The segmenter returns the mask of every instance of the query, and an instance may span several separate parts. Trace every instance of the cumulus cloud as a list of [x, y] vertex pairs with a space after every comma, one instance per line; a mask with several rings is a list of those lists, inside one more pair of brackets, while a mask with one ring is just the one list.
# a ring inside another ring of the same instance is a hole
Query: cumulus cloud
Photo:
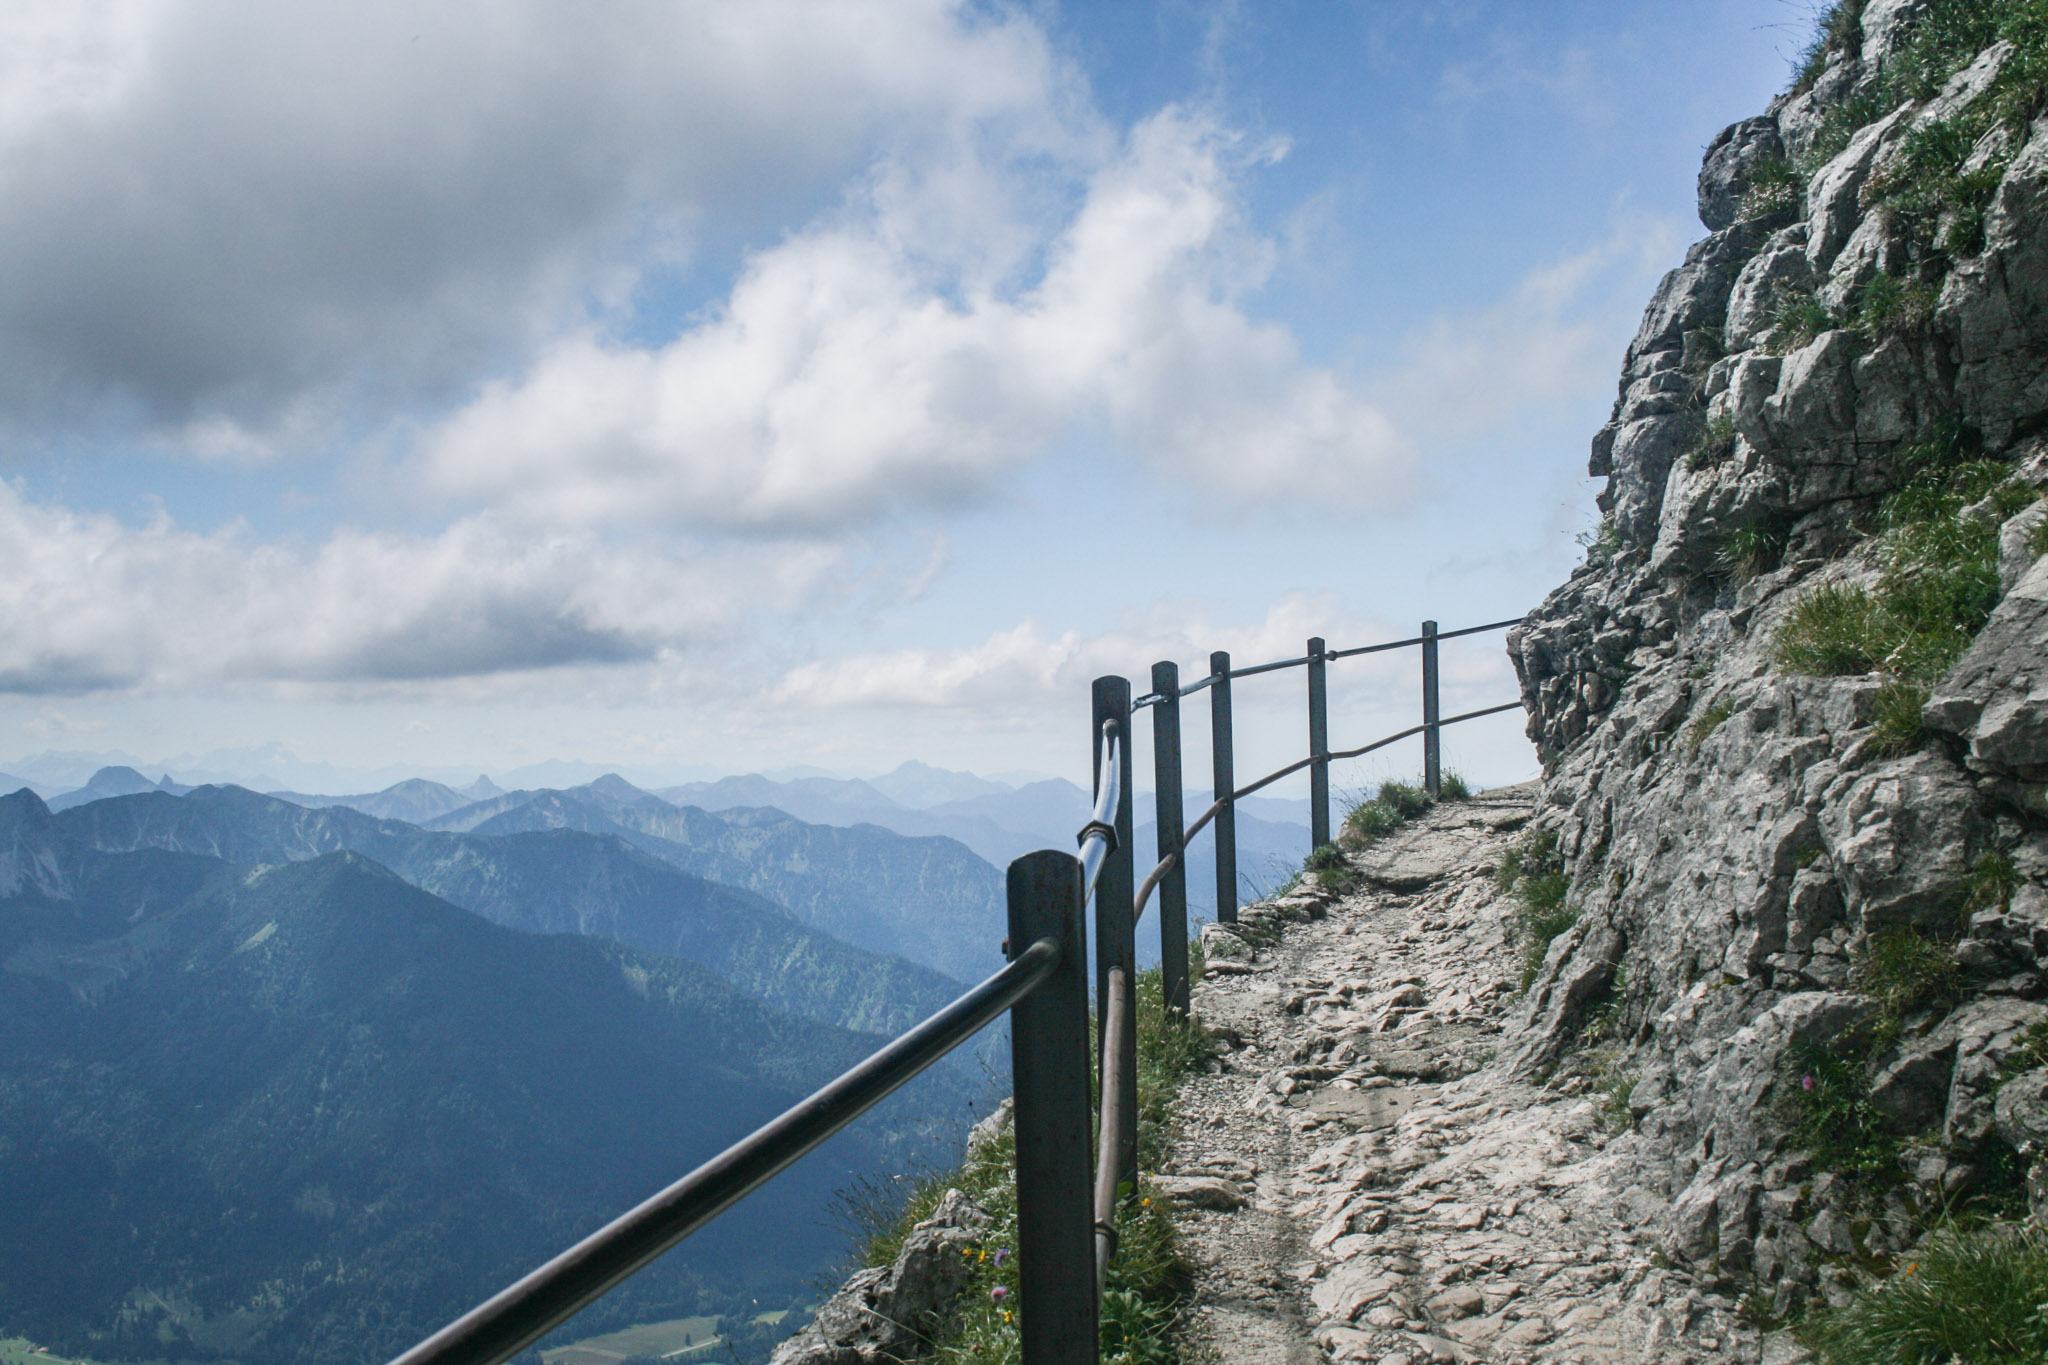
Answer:
[[0, 420], [27, 432], [131, 420], [201, 453], [248, 455], [329, 435], [352, 401], [447, 398], [594, 312], [615, 314], [647, 268], [676, 260], [696, 231], [757, 232], [830, 192], [885, 145], [970, 136], [974, 126], [999, 121], [1012, 144], [1054, 153], [1074, 132], [1068, 83], [1034, 23], [949, 0], [840, 1], [627, 0], [593, 7], [542, 0], [458, 0], [426, 7], [381, 0], [307, 0], [282, 6], [221, 0], [15, 0], [0, 10], [0, 207]]
[[[886, 707], [979, 709], [1035, 706], [1047, 699], [1084, 695], [1091, 679], [1110, 673], [1130, 677], [1140, 694], [1147, 689], [1153, 660], [1177, 660], [1186, 681], [1208, 673], [1210, 652], [1228, 650], [1237, 666], [1300, 655], [1307, 638], [1320, 635], [1334, 648], [1402, 637], [1393, 625], [1351, 612], [1329, 594], [1292, 593], [1277, 599], [1260, 619], [1250, 622], [1216, 621], [1206, 611], [1183, 603], [1156, 603], [1141, 620], [1120, 628], [1086, 635], [1072, 630], [1055, 634], [1030, 619], [995, 633], [978, 644], [949, 650], [910, 649], [867, 653], [805, 663], [787, 671], [774, 693], [783, 703], [815, 709]], [[1349, 680], [1382, 670], [1382, 661], [1366, 655]]]
[[717, 313], [659, 348], [624, 346], [587, 333], [564, 340], [519, 378], [495, 384], [425, 440], [424, 465], [434, 485], [537, 521], [659, 518], [753, 527], [816, 525], [986, 490], [1005, 471], [1076, 428], [1102, 428], [1164, 472], [1230, 499], [1294, 496], [1304, 484], [1375, 502], [1396, 497], [1405, 450], [1387, 418], [1337, 373], [1306, 362], [1288, 329], [1253, 318], [1245, 302], [1269, 271], [1272, 248], [1242, 221], [1236, 177], [1272, 149], [1247, 146], [1202, 116], [1170, 108], [1142, 122], [1088, 181], [1077, 208], [1042, 239], [1042, 252], [1005, 251], [1004, 262], [1040, 255], [1043, 268], [1013, 287], [920, 245], [928, 193], [889, 194], [754, 255]]
[[63, 694], [142, 685], [253, 680], [341, 683], [421, 682], [574, 666], [661, 662], [697, 643], [720, 642], [746, 609], [785, 605], [815, 584], [836, 556], [818, 547], [734, 547], [720, 554], [684, 554], [654, 546], [607, 545], [572, 536], [533, 537], [480, 516], [426, 537], [341, 530], [308, 550], [256, 541], [241, 529], [195, 534], [161, 517], [142, 528], [29, 500], [0, 482], [0, 692]]

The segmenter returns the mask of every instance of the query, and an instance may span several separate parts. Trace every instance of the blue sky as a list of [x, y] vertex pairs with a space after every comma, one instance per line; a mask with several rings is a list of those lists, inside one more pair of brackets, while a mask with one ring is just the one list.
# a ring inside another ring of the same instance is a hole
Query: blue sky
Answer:
[[[1584, 448], [1610, 405], [1620, 354], [1655, 281], [1699, 235], [1692, 184], [1705, 143], [1780, 89], [1812, 20], [1802, 0], [1103, 4], [463, 4], [46, 2], [0, 15], [0, 462], [0, 762], [46, 750], [126, 751], [149, 760], [268, 742], [345, 769], [506, 769], [547, 759], [586, 760], [650, 777], [812, 765], [858, 774], [914, 757], [955, 767], [1080, 773], [1088, 677], [1173, 657], [1198, 674], [1212, 648], [1269, 658], [1320, 632], [1337, 645], [1516, 615], [1566, 576], [1593, 512]], [[1412, 663], [1381, 661], [1333, 676], [1337, 743], [1409, 724]], [[1241, 772], [1291, 758], [1300, 741], [1297, 681], [1245, 692]], [[1534, 773], [1513, 716], [1454, 735], [1452, 757], [1482, 782]], [[1511, 698], [1512, 675], [1494, 636], [1446, 655], [1450, 707]]]

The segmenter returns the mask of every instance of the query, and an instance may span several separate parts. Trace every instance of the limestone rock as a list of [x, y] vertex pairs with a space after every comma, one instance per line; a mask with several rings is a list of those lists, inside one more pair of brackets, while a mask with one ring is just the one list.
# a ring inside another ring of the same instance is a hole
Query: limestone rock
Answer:
[[932, 1214], [913, 1228], [891, 1266], [859, 1271], [820, 1308], [810, 1324], [775, 1350], [770, 1365], [888, 1365], [918, 1355], [935, 1322], [945, 1317], [971, 1274], [962, 1250], [972, 1246], [989, 1224], [989, 1216], [958, 1190], [948, 1190]]

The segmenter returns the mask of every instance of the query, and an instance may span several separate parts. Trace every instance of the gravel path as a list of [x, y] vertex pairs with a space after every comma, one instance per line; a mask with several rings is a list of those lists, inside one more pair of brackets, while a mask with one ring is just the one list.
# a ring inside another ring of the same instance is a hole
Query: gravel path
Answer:
[[1543, 1087], [1508, 1079], [1505, 1064], [1520, 962], [1491, 873], [1533, 809], [1527, 786], [1440, 806], [1357, 858], [1367, 888], [1337, 901], [1311, 890], [1244, 910], [1237, 935], [1209, 928], [1210, 975], [1195, 988], [1195, 1013], [1230, 1045], [1215, 1070], [1188, 1083], [1163, 1189], [1189, 1209], [1189, 1243], [1199, 1276], [1190, 1357], [1237, 1365], [1306, 1365], [1327, 1360], [1416, 1365], [1423, 1361], [1674, 1362], [1799, 1360], [1789, 1345], [1766, 1350], [1729, 1300], [1668, 1269], [1640, 1227], [1663, 1205], [1662, 1184], [1648, 1189], [1625, 1113], [1587, 1074], [1567, 1074]]

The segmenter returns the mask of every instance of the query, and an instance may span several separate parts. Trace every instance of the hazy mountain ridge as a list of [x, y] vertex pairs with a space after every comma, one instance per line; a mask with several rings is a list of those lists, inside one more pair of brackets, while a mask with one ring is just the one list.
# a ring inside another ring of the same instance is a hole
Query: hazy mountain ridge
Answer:
[[240, 866], [301, 861], [343, 850], [358, 852], [436, 896], [507, 927], [542, 933], [574, 932], [612, 938], [633, 949], [686, 959], [785, 1009], [840, 1026], [894, 1032], [948, 1001], [959, 986], [932, 970], [860, 949], [819, 933], [763, 897], [697, 877], [604, 835], [559, 831], [483, 836], [434, 832], [338, 806], [314, 811], [233, 787], [202, 787], [183, 798], [146, 794], [97, 802], [58, 815], [55, 823], [84, 844], [110, 851], [156, 848], [208, 855]]
[[[389, 1352], [669, 1179], [871, 1049], [876, 1040], [777, 1012], [691, 964], [642, 956], [592, 938], [510, 932], [426, 894], [354, 852], [248, 873], [202, 857], [86, 850], [21, 798], [9, 798], [0, 839], [42, 849], [74, 896], [95, 883], [133, 889], [132, 865], [184, 873], [190, 894], [149, 913], [28, 891], [1, 901], [0, 1082], [0, 1183], [13, 1235], [40, 1248], [0, 1281], [0, 1312], [44, 1337], [108, 1353], [218, 1351], [250, 1360], [351, 1361]], [[831, 1248], [815, 1214], [841, 1176], [814, 1159], [735, 1211], [683, 1255], [644, 1276], [616, 1310], [699, 1301], [700, 1289], [797, 1290]], [[937, 1076], [840, 1144], [839, 1158], [856, 1169], [899, 1168], [907, 1156], [879, 1152], [961, 1102]]]
[[867, 949], [922, 963], [957, 979], [973, 979], [999, 966], [1005, 916], [1001, 872], [959, 842], [941, 837], [905, 836], [875, 825], [833, 826], [807, 824], [774, 809], [735, 808], [717, 816], [693, 807], [673, 805], [614, 777], [571, 790], [510, 793], [456, 812], [433, 823], [435, 829], [461, 829], [487, 836], [561, 828], [613, 835], [696, 876], [768, 897], [814, 928]]

